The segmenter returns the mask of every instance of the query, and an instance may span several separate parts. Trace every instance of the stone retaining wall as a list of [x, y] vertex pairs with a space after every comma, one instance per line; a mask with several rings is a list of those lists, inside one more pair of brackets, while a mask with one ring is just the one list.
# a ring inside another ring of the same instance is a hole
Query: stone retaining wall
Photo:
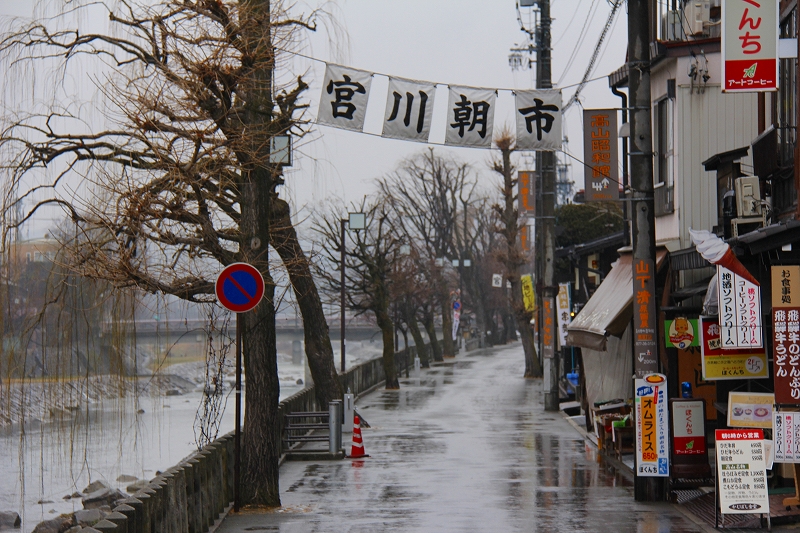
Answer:
[[[123, 533], [207, 533], [209, 529], [229, 507], [233, 499], [234, 459], [234, 434], [231, 432], [217, 439], [178, 464], [151, 480], [148, 486], [135, 493], [132, 497], [119, 501], [111, 514], [92, 526], [97, 531]], [[345, 391], [349, 388], [356, 397], [370, 390], [386, 380], [382, 358], [376, 358], [354, 367], [345, 373], [343, 380]], [[312, 386], [282, 401], [280, 405], [280, 419], [283, 426], [283, 413], [322, 410]], [[394, 354], [398, 373], [406, 372], [412, 366], [417, 349], [413, 346]]]

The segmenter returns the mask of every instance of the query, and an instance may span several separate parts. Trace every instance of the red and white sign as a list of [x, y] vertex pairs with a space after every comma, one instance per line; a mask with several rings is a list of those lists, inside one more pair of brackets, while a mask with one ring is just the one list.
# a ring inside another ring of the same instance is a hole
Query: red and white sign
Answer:
[[673, 415], [673, 443], [674, 455], [703, 455], [707, 453], [705, 437], [703, 399], [697, 400], [686, 400], [676, 401], [672, 403]]
[[800, 463], [800, 417], [800, 413], [785, 411], [783, 412], [773, 412], [774, 461], [778, 463]]
[[719, 304], [719, 322], [721, 333], [721, 349], [726, 350], [735, 350], [745, 348], [763, 348], [763, 338], [761, 312], [761, 287], [735, 271], [718, 264], [717, 269]]
[[777, 91], [778, 84], [778, 0], [722, 0], [722, 77], [724, 81], [722, 91], [729, 92]]

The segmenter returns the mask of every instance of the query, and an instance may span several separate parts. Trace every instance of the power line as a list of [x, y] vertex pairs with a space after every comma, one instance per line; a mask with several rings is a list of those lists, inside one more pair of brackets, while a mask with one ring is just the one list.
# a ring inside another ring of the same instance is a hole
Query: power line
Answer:
[[583, 88], [586, 84], [593, 69], [605, 38], [611, 26], [615, 16], [623, 0], [615, 0], [614, 4], [596, 46], [585, 72], [581, 82], [573, 95], [562, 109], [562, 113], [563, 113], [576, 102]]

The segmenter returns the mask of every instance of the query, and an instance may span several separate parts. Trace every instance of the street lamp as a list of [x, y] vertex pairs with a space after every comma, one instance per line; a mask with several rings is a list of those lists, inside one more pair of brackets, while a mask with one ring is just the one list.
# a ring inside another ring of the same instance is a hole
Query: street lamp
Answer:
[[340, 332], [341, 352], [341, 373], [345, 373], [345, 306], [346, 308], [345, 299], [345, 255], [346, 225], [352, 230], [361, 230], [366, 228], [366, 217], [365, 213], [349, 213], [347, 218], [340, 219], [341, 239], [341, 316]]

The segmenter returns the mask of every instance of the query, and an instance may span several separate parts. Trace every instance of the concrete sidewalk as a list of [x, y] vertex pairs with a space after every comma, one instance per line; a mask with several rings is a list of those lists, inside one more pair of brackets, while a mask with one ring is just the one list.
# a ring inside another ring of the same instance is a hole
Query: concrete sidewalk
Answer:
[[231, 514], [221, 523], [218, 533], [241, 533], [249, 531], [297, 532], [456, 532], [535, 531], [692, 532], [709, 530], [668, 504], [642, 504], [634, 501], [630, 479], [600, 458], [592, 445], [559, 413], [544, 413], [541, 380], [523, 380], [524, 359], [520, 344], [473, 352], [423, 371], [421, 380], [403, 379], [399, 391], [376, 390], [356, 403], [372, 427], [363, 431], [364, 445], [370, 457], [363, 460], [288, 462], [281, 467], [281, 496], [283, 507], [276, 510]]

